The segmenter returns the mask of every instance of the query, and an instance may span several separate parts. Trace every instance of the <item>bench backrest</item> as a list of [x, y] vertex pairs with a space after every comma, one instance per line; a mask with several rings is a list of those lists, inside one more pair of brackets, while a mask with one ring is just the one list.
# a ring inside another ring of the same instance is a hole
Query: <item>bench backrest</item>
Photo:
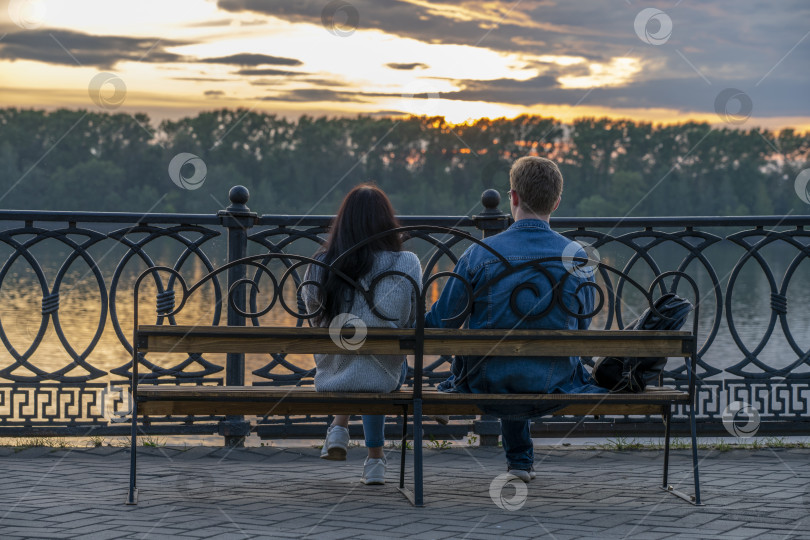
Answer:
[[[311, 265], [343, 275], [335, 265], [327, 265], [315, 258], [287, 253], [269, 253], [244, 258], [215, 269], [189, 286], [177, 268], [157, 267], [146, 270], [137, 278], [134, 289], [134, 320], [138, 321], [140, 284], [151, 276], [158, 286], [157, 325], [136, 325], [134, 330], [133, 371], [137, 379], [137, 358], [143, 360], [143, 354], [149, 352], [226, 353], [346, 353], [339, 338], [352, 338], [355, 328], [310, 328], [304, 324], [319, 314], [308, 312], [301, 297], [304, 270]], [[415, 329], [394, 329], [369, 328], [361, 345], [351, 350], [359, 354], [391, 354], [393, 350], [415, 355], [414, 386], [421, 387], [425, 355], [480, 354], [503, 356], [597, 356], [688, 357], [683, 369], [689, 384], [690, 395], [694, 393], [697, 345], [698, 305], [692, 315], [692, 329], [687, 331], [533, 330], [440, 330], [424, 328], [424, 314], [428, 307], [427, 293], [432, 283], [441, 278], [463, 279], [453, 272], [433, 272], [436, 256], [430, 258], [421, 283], [411, 283], [417, 298]], [[544, 269], [544, 265], [561, 263], [561, 257], [549, 257], [512, 264], [504, 260], [499, 275], [490, 281], [490, 286], [521, 269], [536, 269], [547, 287], [542, 293], [549, 297], [545, 313], [555, 304], [573, 317], [590, 319], [603, 313], [606, 327], [622, 324], [622, 290], [633, 290], [654, 311], [655, 292], [676, 291], [681, 282], [689, 285], [688, 296], [700, 299], [696, 282], [684, 272], [672, 271], [658, 274], [646, 288], [622, 271], [606, 264], [578, 257], [569, 257], [563, 261], [570, 270], [557, 280]], [[185, 307], [190, 296], [227, 274], [229, 283], [227, 295], [217, 295], [216, 302], [227, 302], [234, 320], [246, 319], [256, 324], [261, 316], [280, 308], [297, 321], [297, 327], [176, 326], [175, 318]], [[596, 299], [591, 313], [571, 313], [560, 292], [566, 279], [584, 271], [598, 278], [599, 283], [585, 282], [583, 286], [593, 287]], [[472, 243], [497, 254], [490, 246], [462, 231], [432, 226], [399, 227], [394, 233], [423, 237], [433, 234], [447, 235]], [[346, 277], [357, 293], [372, 299], [375, 284], [385, 277], [384, 273], [368, 287]], [[473, 297], [459, 316], [462, 321], [471, 312], [474, 298], [487, 292], [470, 287]], [[267, 303], [263, 309], [256, 308], [258, 293], [263, 288]], [[294, 290], [295, 306], [290, 306], [284, 295], [287, 286]], [[283, 272], [274, 272], [270, 265], [280, 261], [284, 266]], [[178, 288], [182, 296], [178, 306], [173, 303]], [[247, 276], [247, 269], [254, 269], [253, 277]], [[671, 279], [671, 287], [664, 286], [667, 279]], [[365, 240], [370, 242], [383, 234]]]
[[[507, 333], [503, 331], [459, 329], [424, 329], [422, 354], [429, 355], [452, 355], [456, 354], [481, 355], [483, 350], [489, 356], [598, 356], [655, 357], [690, 357], [692, 349], [690, 343], [693, 337], [689, 331], [658, 331], [636, 330], [632, 331], [578, 330], [513, 330]], [[138, 330], [138, 347], [141, 352], [252, 353], [266, 353], [270, 351], [291, 354], [345, 354], [346, 350], [335, 338], [335, 331], [326, 328], [251, 327], [139, 325]], [[362, 342], [352, 351], [357, 354], [413, 354], [416, 350], [417, 329], [368, 328]], [[343, 337], [350, 339], [354, 336], [352, 329], [342, 329]]]

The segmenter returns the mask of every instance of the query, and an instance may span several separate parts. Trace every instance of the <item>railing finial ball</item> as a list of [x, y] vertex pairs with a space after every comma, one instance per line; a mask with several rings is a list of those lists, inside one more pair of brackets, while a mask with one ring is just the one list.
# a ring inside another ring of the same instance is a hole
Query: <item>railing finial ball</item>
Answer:
[[235, 205], [245, 205], [249, 199], [250, 194], [248, 189], [244, 186], [240, 185], [236, 185], [231, 188], [229, 192], [229, 200]]
[[501, 198], [500, 194], [497, 190], [493, 189], [487, 189], [482, 193], [481, 197], [481, 201], [486, 210], [496, 210], [500, 204]]

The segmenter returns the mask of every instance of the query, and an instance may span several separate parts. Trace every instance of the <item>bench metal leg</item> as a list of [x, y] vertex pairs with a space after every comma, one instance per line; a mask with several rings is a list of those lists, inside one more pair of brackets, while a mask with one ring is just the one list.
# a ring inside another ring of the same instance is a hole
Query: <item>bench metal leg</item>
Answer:
[[130, 478], [129, 489], [126, 504], [129, 505], [137, 505], [138, 499], [138, 491], [136, 485], [136, 469], [137, 435], [137, 405], [133, 399], [131, 430], [131, 448], [130, 471]]
[[405, 488], [405, 482], [404, 484], [405, 474], [406, 455], [407, 443], [408, 410], [406, 405], [403, 407], [402, 424], [401, 451], [400, 478], [399, 487], [401, 490]]
[[697, 446], [696, 429], [696, 421], [695, 417], [694, 404], [690, 404], [690, 421], [692, 444], [693, 470], [695, 492], [694, 503], [697, 505], [701, 505], [700, 494], [699, 479]]
[[408, 500], [411, 504], [416, 506], [416, 501], [414, 492], [412, 490], [405, 486], [405, 469], [407, 450], [408, 415], [408, 407], [406, 404], [403, 408], [403, 422], [401, 444], [400, 480], [398, 489]]
[[412, 491], [405, 486], [405, 466], [407, 450], [407, 430], [408, 432], [407, 414], [408, 406], [404, 406], [401, 456], [400, 471], [400, 481], [398, 489], [415, 507], [423, 507], [422, 472], [422, 435], [421, 398], [414, 401], [413, 429], [414, 453], [414, 490]]
[[669, 443], [669, 436], [670, 426], [668, 417], [667, 434], [667, 439], [665, 453], [665, 463], [664, 482], [662, 489], [696, 506], [702, 506], [700, 495], [697, 447], [696, 424], [694, 406], [689, 404], [689, 417], [691, 433], [692, 453], [692, 462], [695, 493], [694, 495], [689, 495], [685, 493], [675, 490], [673, 486], [667, 484], [667, 474]]
[[423, 494], [423, 463], [422, 440], [422, 400], [416, 397], [413, 401], [414, 412], [413, 418], [414, 464], [414, 506], [421, 507], [424, 505]]
[[664, 415], [665, 431], [665, 450], [664, 459], [663, 480], [662, 485], [663, 489], [666, 489], [668, 484], [668, 472], [670, 448], [671, 424], [671, 417], [672, 407], [670, 405], [665, 407]]

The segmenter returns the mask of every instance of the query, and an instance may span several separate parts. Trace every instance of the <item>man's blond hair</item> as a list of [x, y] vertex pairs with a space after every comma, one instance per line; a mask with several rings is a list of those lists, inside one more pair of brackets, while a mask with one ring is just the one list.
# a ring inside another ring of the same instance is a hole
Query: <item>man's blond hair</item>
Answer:
[[534, 156], [526, 156], [515, 161], [510, 170], [510, 184], [512, 189], [517, 192], [520, 200], [520, 205], [524, 210], [541, 216], [550, 215], [562, 193], [563, 185], [563, 177], [556, 163], [546, 158]]

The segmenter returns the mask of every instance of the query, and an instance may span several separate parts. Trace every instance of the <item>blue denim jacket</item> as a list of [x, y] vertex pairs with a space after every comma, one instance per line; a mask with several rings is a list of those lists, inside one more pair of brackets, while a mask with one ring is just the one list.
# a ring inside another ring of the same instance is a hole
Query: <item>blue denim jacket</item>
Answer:
[[[552, 297], [551, 283], [541, 270], [530, 267], [505, 276], [484, 291], [482, 285], [505, 270], [505, 265], [492, 253], [480, 246], [474, 244], [461, 256], [454, 270], [472, 285], [474, 293], [482, 293], [475, 299], [469, 319], [469, 328], [587, 329], [591, 320], [575, 318], [556, 305], [543, 318], [533, 319], [525, 317], [542, 313], [550, 304]], [[439, 389], [477, 393], [600, 393], [608, 391], [596, 386], [578, 357], [483, 357], [457, 356], [453, 362], [451, 379], [442, 384]], [[514, 265], [537, 259], [554, 257], [558, 260], [541, 265], [559, 282], [567, 271], [562, 256], [572, 241], [551, 230], [547, 221], [523, 218], [505, 231], [483, 241]], [[464, 321], [452, 318], [462, 312], [467, 303], [466, 287], [457, 279], [449, 278], [439, 298], [426, 315], [425, 324], [426, 328], [443, 328], [460, 327]], [[585, 314], [593, 311], [595, 287], [582, 284], [593, 279], [584, 272], [574, 272], [564, 280], [561, 299], [572, 313]], [[502, 406], [488, 412], [504, 417], [529, 417], [551, 412], [552, 408], [539, 409], [522, 406], [507, 408]], [[525, 283], [532, 283], [537, 288], [522, 287], [516, 298], [517, 314], [512, 308], [510, 299], [515, 289]], [[580, 246], [571, 256], [588, 258]]]

